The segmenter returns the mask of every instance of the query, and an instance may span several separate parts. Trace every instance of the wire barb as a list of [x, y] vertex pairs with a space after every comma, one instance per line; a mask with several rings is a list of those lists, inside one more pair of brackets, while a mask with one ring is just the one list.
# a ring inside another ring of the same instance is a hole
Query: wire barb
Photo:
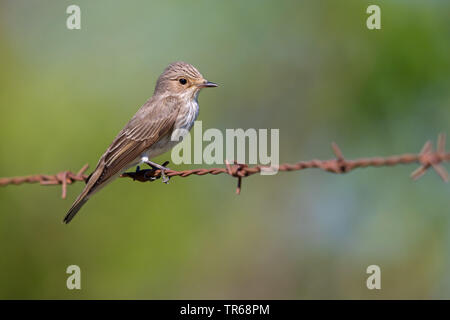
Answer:
[[343, 173], [347, 172], [346, 160], [345, 162], [345, 160], [342, 152], [338, 145], [334, 142], [332, 142], [332, 150], [336, 157], [336, 162], [337, 166], [335, 172], [336, 173]]
[[[447, 170], [442, 166], [442, 162], [450, 162], [450, 154], [445, 151], [446, 138], [445, 134], [439, 134], [437, 141], [437, 148], [435, 152], [431, 141], [427, 141], [422, 148], [419, 154], [409, 154], [397, 155], [386, 157], [361, 158], [353, 160], [346, 160], [342, 152], [336, 143], [331, 144], [335, 159], [327, 160], [321, 160], [301, 161], [293, 164], [285, 163], [275, 167], [271, 167], [259, 165], [250, 167], [245, 164], [240, 164], [235, 161], [231, 165], [229, 161], [225, 161], [225, 168], [209, 168], [193, 169], [180, 171], [170, 170], [166, 170], [165, 173], [168, 177], [188, 177], [192, 175], [202, 176], [208, 174], [216, 175], [221, 174], [227, 174], [233, 177], [237, 178], [237, 183], [236, 194], [240, 194], [242, 187], [242, 179], [265, 170], [292, 171], [296, 171], [313, 168], [317, 168], [325, 171], [339, 174], [346, 173], [358, 168], [390, 166], [401, 164], [408, 164], [417, 163], [421, 165], [411, 173], [411, 179], [416, 180], [423, 176], [430, 167], [446, 182], [450, 181]], [[85, 173], [88, 167], [87, 163], [76, 174], [69, 171], [63, 171], [53, 175], [36, 175], [20, 177], [4, 178], [0, 178], [0, 186], [11, 185], [9, 184], [19, 185], [25, 183], [39, 183], [42, 185], [56, 185], [60, 184], [62, 187], [62, 198], [65, 199], [67, 192], [67, 186], [77, 181], [86, 181], [88, 177]], [[144, 182], [153, 181], [161, 177], [161, 171], [158, 169], [147, 169], [134, 172], [125, 172], [120, 176], [124, 178], [130, 178], [136, 181]]]
[[437, 174], [441, 177], [444, 182], [448, 182], [449, 178], [448, 173], [445, 168], [440, 163], [444, 161], [449, 161], [449, 157], [445, 150], [445, 141], [446, 139], [445, 134], [441, 133], [438, 137], [437, 142], [437, 149], [436, 153], [433, 149], [433, 145], [431, 141], [427, 141], [422, 148], [418, 157], [418, 162], [422, 165], [411, 173], [411, 177], [416, 180], [423, 176], [431, 166]]

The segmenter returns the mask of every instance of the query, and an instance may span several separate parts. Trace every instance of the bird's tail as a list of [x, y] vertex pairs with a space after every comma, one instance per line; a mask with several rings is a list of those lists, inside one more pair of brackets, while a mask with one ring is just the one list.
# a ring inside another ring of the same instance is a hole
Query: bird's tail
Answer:
[[68, 224], [85, 203], [87, 202], [89, 198], [88, 196], [90, 192], [90, 189], [87, 185], [81, 194], [80, 194], [72, 205], [71, 207], [64, 218], [63, 223], [64, 223]]

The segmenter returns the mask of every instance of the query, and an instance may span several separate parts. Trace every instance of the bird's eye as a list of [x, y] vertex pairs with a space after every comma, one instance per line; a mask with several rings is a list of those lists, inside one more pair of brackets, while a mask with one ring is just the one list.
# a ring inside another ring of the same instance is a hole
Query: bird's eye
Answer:
[[179, 78], [179, 83], [183, 85], [185, 85], [187, 82], [187, 80], [183, 78], [181, 78], [180, 80]]

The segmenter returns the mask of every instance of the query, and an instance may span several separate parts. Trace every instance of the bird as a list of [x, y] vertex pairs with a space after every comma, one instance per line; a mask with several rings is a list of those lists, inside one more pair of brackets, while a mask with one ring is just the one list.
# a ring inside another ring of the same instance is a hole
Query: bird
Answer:
[[100, 158], [95, 169], [88, 177], [84, 188], [72, 205], [63, 219], [63, 223], [69, 223], [85, 203], [97, 192], [115, 179], [122, 173], [131, 168], [140, 165], [145, 163], [153, 168], [160, 170], [163, 182], [167, 183], [169, 179], [164, 172], [170, 168], [151, 162], [151, 159], [168, 151], [181, 141], [180, 137], [174, 139], [174, 135], [181, 130], [189, 131], [197, 118], [199, 112], [198, 95], [202, 88], [218, 87], [218, 85], [205, 79], [199, 71], [191, 64], [181, 61], [177, 61], [168, 65], [157, 80], [153, 95], [148, 99], [119, 133]]

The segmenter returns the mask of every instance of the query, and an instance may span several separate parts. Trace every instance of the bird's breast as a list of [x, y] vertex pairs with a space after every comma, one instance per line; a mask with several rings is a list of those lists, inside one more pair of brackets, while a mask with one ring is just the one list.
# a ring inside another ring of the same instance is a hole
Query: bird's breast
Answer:
[[[167, 135], [163, 137], [157, 142], [148, 149], [144, 154], [150, 159], [160, 155], [170, 150], [177, 144], [182, 141], [181, 137], [188, 133], [198, 116], [199, 111], [199, 107], [198, 103], [196, 99], [184, 104], [180, 108], [179, 113], [174, 125], [174, 131]], [[182, 129], [181, 131], [176, 129]]]
[[198, 116], [199, 111], [199, 107], [198, 103], [196, 99], [193, 99], [181, 106], [177, 119], [175, 123], [175, 129], [181, 129], [190, 130]]

